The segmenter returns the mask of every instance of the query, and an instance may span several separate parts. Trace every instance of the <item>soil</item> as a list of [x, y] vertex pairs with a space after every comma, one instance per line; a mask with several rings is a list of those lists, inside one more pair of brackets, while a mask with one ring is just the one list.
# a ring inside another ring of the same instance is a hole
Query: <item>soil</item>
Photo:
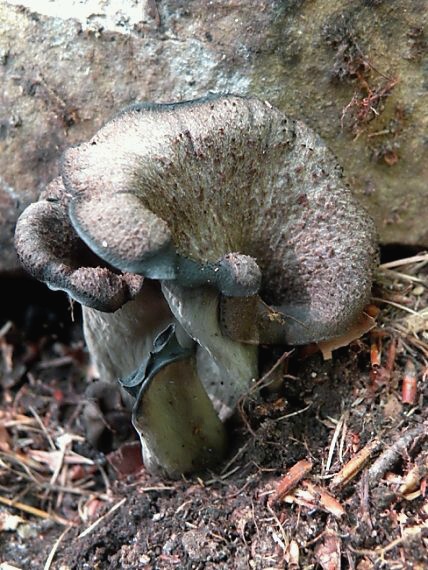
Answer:
[[[427, 308], [428, 257], [425, 253], [399, 265], [381, 267], [372, 303], [380, 309], [373, 331], [333, 352], [333, 359], [325, 360], [316, 346], [297, 349], [281, 359], [274, 372], [265, 371], [261, 382], [244, 398], [234, 418], [229, 422], [230, 450], [227, 459], [213, 471], [171, 482], [147, 473], [141, 463], [139, 444], [130, 427], [128, 412], [122, 407], [104, 418], [107, 435], [95, 449], [87, 440], [82, 419], [86, 388], [94, 375], [82, 337], [79, 311], [60, 293], [53, 293], [34, 281], [15, 279], [0, 281], [3, 302], [0, 313], [0, 568], [44, 569], [284, 569], [421, 569], [428, 567], [428, 506], [426, 496], [428, 461], [428, 382], [428, 324], [423, 312]], [[288, 347], [264, 348], [266, 360], [273, 364]]]

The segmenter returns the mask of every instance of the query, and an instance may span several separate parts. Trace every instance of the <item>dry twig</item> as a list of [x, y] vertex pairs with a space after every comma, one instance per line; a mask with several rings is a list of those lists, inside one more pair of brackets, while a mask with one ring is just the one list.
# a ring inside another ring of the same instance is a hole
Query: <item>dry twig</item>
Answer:
[[32, 515], [44, 519], [48, 519], [62, 525], [68, 526], [73, 524], [61, 517], [53, 513], [49, 513], [47, 512], [27, 504], [0, 496], [0, 503], [1, 503], [7, 506], [15, 508]]
[[70, 529], [70, 527], [68, 527], [62, 533], [54, 544], [45, 563], [44, 568], [43, 570], [50, 570], [52, 563], [58, 548], [60, 544]]
[[378, 481], [383, 475], [397, 463], [402, 455], [408, 452], [408, 448], [412, 446], [416, 441], [428, 438], [427, 424], [420, 424], [415, 427], [404, 432], [392, 445], [388, 446], [372, 465], [368, 472], [368, 476], [369, 484], [372, 485]]
[[126, 497], [125, 496], [122, 500], [117, 503], [106, 513], [99, 518], [86, 529], [78, 535], [79, 539], [84, 537], [91, 533], [94, 529], [98, 526], [109, 516], [123, 505], [126, 501]]

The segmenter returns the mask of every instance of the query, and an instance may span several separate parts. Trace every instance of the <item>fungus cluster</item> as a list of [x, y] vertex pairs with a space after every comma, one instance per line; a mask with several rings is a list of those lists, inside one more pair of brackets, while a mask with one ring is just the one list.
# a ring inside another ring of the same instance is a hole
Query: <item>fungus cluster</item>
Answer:
[[118, 381], [133, 403], [133, 423], [140, 435], [145, 465], [173, 477], [202, 468], [220, 459], [227, 445], [223, 421], [258, 374], [258, 344], [304, 344], [341, 336], [355, 323], [368, 300], [377, 257], [376, 236], [372, 221], [351, 195], [335, 159], [317, 135], [301, 122], [290, 119], [265, 101], [230, 95], [213, 96], [178, 104], [138, 104], [127, 108], [100, 129], [90, 141], [64, 151], [60, 177], [52, 182], [37, 202], [25, 209], [17, 224], [15, 242], [20, 261], [31, 274], [55, 289], [62, 289], [82, 305], [87, 344], [103, 380]]

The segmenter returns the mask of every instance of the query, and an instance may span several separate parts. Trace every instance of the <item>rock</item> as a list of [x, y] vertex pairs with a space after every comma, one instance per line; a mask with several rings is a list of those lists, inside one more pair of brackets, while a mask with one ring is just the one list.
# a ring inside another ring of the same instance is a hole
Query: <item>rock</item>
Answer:
[[102, 2], [102, 11], [96, 2], [20, 0], [0, 3], [0, 76], [2, 81], [0, 115], [0, 270], [12, 272], [18, 268], [12, 241], [14, 221], [25, 206], [36, 199], [48, 181], [57, 174], [60, 155], [66, 147], [87, 140], [112, 114], [135, 100], [168, 101], [194, 98], [212, 91], [225, 91], [259, 96], [314, 127], [335, 151], [355, 192], [374, 216], [382, 242], [428, 246], [428, 200], [425, 188], [427, 159], [423, 160], [424, 134], [422, 55], [426, 44], [423, 28], [423, 2], [367, 0], [333, 0], [316, 4], [299, 0], [283, 2], [270, 0], [214, 1], [208, 4], [194, 0], [147, 0], [121, 9], [117, 0]]

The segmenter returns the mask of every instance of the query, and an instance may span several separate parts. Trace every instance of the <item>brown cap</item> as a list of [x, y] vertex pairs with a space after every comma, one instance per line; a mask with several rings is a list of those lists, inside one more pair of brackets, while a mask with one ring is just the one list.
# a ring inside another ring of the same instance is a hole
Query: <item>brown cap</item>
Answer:
[[[361, 312], [369, 297], [374, 269], [377, 262], [377, 238], [372, 220], [353, 197], [333, 156], [319, 137], [304, 124], [290, 119], [269, 104], [258, 99], [227, 95], [212, 96], [197, 100], [175, 104], [142, 104], [129, 107], [101, 128], [91, 141], [64, 152], [61, 173], [67, 197], [54, 205], [46, 201], [30, 207], [18, 224], [17, 243], [21, 258], [30, 271], [82, 300], [98, 298], [97, 284], [109, 274], [107, 297], [111, 299], [129, 295], [129, 277], [105, 269], [82, 266], [76, 262], [83, 249], [82, 242], [110, 267], [160, 280], [174, 280], [185, 288], [209, 284], [229, 296], [260, 295], [265, 302], [286, 316], [285, 341], [295, 345], [341, 335]], [[40, 249], [38, 261], [25, 248], [27, 238]], [[61, 236], [52, 236], [46, 227], [61, 226]], [[59, 267], [65, 255], [68, 259], [64, 269]], [[83, 280], [89, 284], [89, 291], [85, 294]], [[39, 229], [30, 230], [30, 224], [37, 224]]]
[[114, 311], [136, 295], [141, 288], [144, 278], [133, 274], [121, 273], [106, 266], [105, 262], [95, 256], [79, 238], [69, 221], [67, 209], [68, 198], [60, 178], [53, 181], [41, 197], [40, 201], [29, 206], [20, 217], [16, 228], [15, 244], [18, 255], [24, 267], [36, 278], [47, 283], [50, 288], [64, 290], [74, 299], [87, 306], [104, 311]]

